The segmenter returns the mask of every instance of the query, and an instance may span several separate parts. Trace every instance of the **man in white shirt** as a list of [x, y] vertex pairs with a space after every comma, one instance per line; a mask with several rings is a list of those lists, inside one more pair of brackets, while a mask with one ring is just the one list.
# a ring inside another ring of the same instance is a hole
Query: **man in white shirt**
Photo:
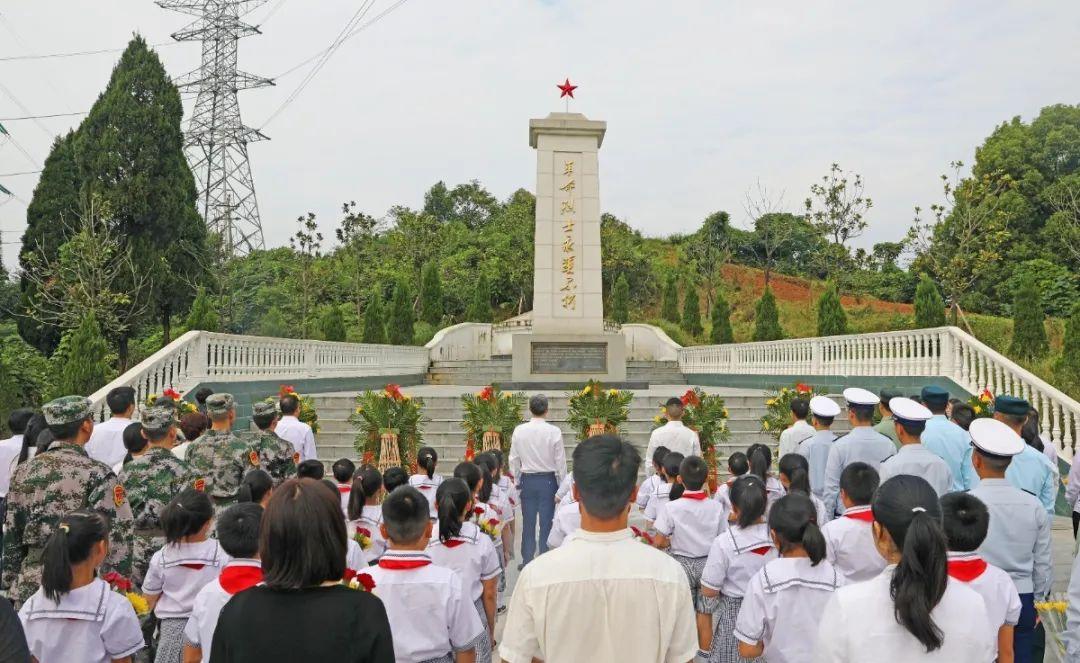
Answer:
[[816, 432], [814, 428], [807, 420], [810, 411], [808, 400], [803, 398], [794, 398], [790, 404], [791, 415], [793, 423], [781, 433], [779, 440], [778, 459], [788, 454], [796, 452], [801, 442], [813, 436]]
[[117, 387], [109, 391], [105, 401], [112, 415], [110, 419], [94, 426], [93, 432], [85, 447], [87, 454], [93, 459], [104, 463], [111, 468], [123, 460], [127, 452], [123, 442], [123, 432], [132, 422], [131, 418], [136, 408], [135, 391], [132, 387]]
[[316, 460], [317, 456], [314, 435], [311, 427], [297, 418], [300, 408], [300, 401], [295, 395], [289, 394], [282, 397], [279, 402], [279, 406], [282, 416], [274, 431], [278, 436], [291, 443], [296, 453], [300, 454], [300, 460]]
[[693, 660], [697, 651], [696, 620], [685, 573], [680, 564], [669, 556], [635, 540], [628, 526], [629, 513], [636, 496], [636, 480], [641, 458], [633, 446], [607, 434], [578, 446], [574, 452], [574, 494], [581, 507], [581, 528], [564, 545], [538, 558], [520, 574], [512, 598], [498, 653], [506, 663], [531, 663], [535, 661], [616, 661], [620, 663], [684, 663]]
[[530, 398], [529, 407], [532, 417], [530, 421], [517, 426], [513, 432], [508, 462], [511, 473], [516, 481], [520, 496], [524, 523], [522, 533], [522, 568], [532, 560], [536, 551], [536, 526], [539, 518], [541, 555], [548, 550], [547, 541], [551, 530], [555, 507], [555, 497], [559, 484], [566, 475], [566, 462], [561, 429], [545, 421], [549, 402], [544, 394], [536, 394]]
[[[664, 425], [652, 431], [646, 452], [645, 457], [651, 459], [656, 449], [661, 446], [668, 448], [670, 452], [683, 454], [685, 456], [701, 456], [701, 448], [698, 434], [684, 425], [681, 420], [684, 412], [684, 406], [680, 398], [673, 397], [666, 402], [665, 409], [668, 422]], [[656, 471], [651, 462], [646, 467], [646, 476], [650, 476]]]

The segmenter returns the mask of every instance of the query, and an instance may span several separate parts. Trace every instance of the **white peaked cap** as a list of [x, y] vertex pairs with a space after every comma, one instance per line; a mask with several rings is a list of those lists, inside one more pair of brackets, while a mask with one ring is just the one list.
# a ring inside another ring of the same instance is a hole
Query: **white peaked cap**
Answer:
[[839, 415], [841, 411], [840, 406], [831, 399], [824, 396], [814, 396], [810, 401], [809, 405], [813, 414], [822, 417], [835, 417]]
[[897, 397], [890, 400], [888, 406], [895, 419], [900, 419], [911, 422], [918, 422], [930, 420], [933, 415], [930, 410], [923, 405], [911, 399], [904, 397]]
[[843, 390], [843, 398], [850, 404], [855, 405], [878, 405], [880, 402], [880, 397], [872, 392], [862, 388], [853, 387]]
[[1011, 457], [1019, 454], [1024, 450], [1025, 442], [1006, 424], [991, 418], [980, 418], [970, 422], [969, 433], [973, 443], [977, 449], [991, 455], [1006, 457]]

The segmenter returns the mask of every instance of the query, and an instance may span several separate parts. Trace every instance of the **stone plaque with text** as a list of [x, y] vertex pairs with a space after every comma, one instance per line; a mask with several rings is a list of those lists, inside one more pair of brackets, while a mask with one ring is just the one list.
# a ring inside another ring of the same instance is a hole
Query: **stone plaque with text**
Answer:
[[533, 342], [531, 346], [530, 366], [533, 374], [607, 374], [607, 357], [608, 347], [606, 343], [539, 342]]

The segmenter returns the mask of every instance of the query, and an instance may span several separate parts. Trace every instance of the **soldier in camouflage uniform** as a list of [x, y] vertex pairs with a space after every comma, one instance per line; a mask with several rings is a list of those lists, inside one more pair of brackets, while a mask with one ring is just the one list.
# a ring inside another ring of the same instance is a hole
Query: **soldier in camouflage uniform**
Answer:
[[186, 460], [192, 471], [205, 481], [205, 489], [214, 503], [215, 516], [236, 502], [243, 477], [247, 471], [258, 466], [261, 462], [253, 441], [249, 438], [240, 438], [231, 431], [235, 420], [235, 401], [231, 394], [217, 392], [206, 400], [207, 413], [212, 423], [211, 429], [190, 444], [186, 456]]
[[187, 486], [202, 490], [206, 483], [193, 473], [187, 463], [172, 454], [171, 449], [177, 437], [175, 410], [171, 405], [156, 405], [145, 410], [141, 418], [143, 431], [149, 442], [145, 451], [135, 456], [121, 470], [119, 478], [126, 489], [134, 519], [133, 556], [132, 581], [141, 588], [152, 554], [166, 544], [159, 515], [173, 497]]
[[84, 448], [94, 428], [90, 400], [80, 396], [66, 396], [47, 403], [42, 409], [46, 422], [56, 441], [48, 451], [17, 467], [12, 477], [8, 497], [9, 503], [4, 530], [2, 584], [9, 598], [19, 605], [33, 594], [40, 584], [43, 546], [64, 516], [78, 509], [91, 508], [107, 517], [111, 523], [109, 552], [101, 569], [102, 573], [115, 571], [127, 577], [131, 571], [132, 513], [123, 487], [109, 466], [89, 458]]
[[294, 450], [292, 444], [276, 435], [274, 431], [279, 419], [275, 404], [271, 402], [261, 401], [253, 404], [253, 420], [260, 431], [252, 434], [261, 467], [273, 478], [275, 487], [287, 479], [295, 477], [297, 473], [297, 466], [300, 461], [299, 453]]

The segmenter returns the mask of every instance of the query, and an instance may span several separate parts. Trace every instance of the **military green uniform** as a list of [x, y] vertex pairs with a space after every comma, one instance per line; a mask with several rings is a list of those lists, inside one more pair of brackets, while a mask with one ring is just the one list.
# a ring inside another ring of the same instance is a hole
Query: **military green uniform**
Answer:
[[[283, 439], [271, 430], [262, 430], [249, 434], [257, 451], [261, 469], [265, 470], [273, 478], [275, 487], [287, 479], [295, 477], [297, 473], [297, 466], [300, 461], [300, 455], [294, 449], [291, 443]], [[266, 402], [258, 402], [253, 405], [253, 414], [257, 417], [267, 417], [276, 415], [276, 409], [275, 404]]]
[[[243, 477], [248, 470], [259, 467], [261, 461], [253, 440], [237, 436], [231, 431], [219, 431], [211, 429], [190, 444], [186, 454], [186, 460], [192, 471], [205, 481], [205, 490], [214, 502], [215, 516], [236, 502]], [[234, 399], [230, 394], [218, 393], [209, 397], [206, 402], [207, 411], [211, 418], [226, 414], [234, 408]]]
[[[64, 516], [79, 509], [90, 508], [107, 517], [111, 523], [109, 552], [100, 572], [115, 571], [128, 578], [131, 572], [132, 513], [123, 486], [109, 467], [90, 458], [82, 446], [69, 442], [57, 442], [48, 450], [17, 467], [11, 479], [3, 542], [4, 553], [1, 585], [17, 605], [28, 599], [40, 586], [43, 547]], [[81, 397], [65, 397], [46, 404], [43, 409], [47, 423], [55, 425], [84, 420], [90, 415], [90, 401]]]
[[890, 416], [882, 418], [880, 422], [874, 426], [874, 430], [889, 438], [898, 449], [901, 445], [895, 429], [895, 424], [894, 419]]

